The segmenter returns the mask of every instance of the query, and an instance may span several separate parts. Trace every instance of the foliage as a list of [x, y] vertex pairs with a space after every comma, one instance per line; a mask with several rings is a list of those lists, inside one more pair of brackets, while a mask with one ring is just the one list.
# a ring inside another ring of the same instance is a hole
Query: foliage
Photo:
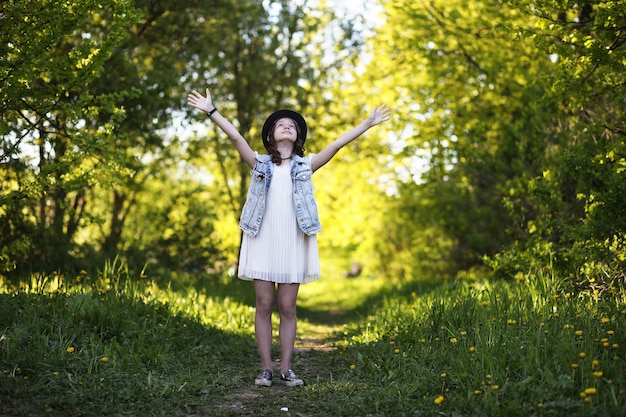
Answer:
[[[102, 76], [105, 62], [111, 58], [115, 49], [125, 39], [128, 28], [138, 19], [135, 10], [124, 1], [111, 0], [107, 2], [84, 1], [77, 4], [59, 1], [3, 2], [0, 12], [3, 59], [0, 63], [0, 76], [2, 80], [0, 133], [2, 137], [2, 152], [0, 158], [3, 187], [0, 202], [2, 223], [0, 260], [3, 270], [12, 270], [18, 266], [38, 261], [54, 268], [63, 266], [77, 231], [92, 220], [85, 211], [87, 190], [95, 184], [111, 184], [117, 176], [129, 174], [123, 165], [124, 156], [113, 146], [116, 137], [115, 128], [125, 116], [120, 101], [135, 94], [132, 88], [106, 92], [89, 91], [85, 87]], [[100, 123], [92, 122], [99, 117]]]
[[3, 319], [0, 340], [0, 413], [30, 416], [58, 414], [91, 416], [110, 415], [275, 415], [286, 406], [290, 413], [307, 416], [346, 415], [439, 415], [620, 415], [625, 405], [626, 373], [623, 352], [626, 317], [626, 293], [617, 286], [609, 288], [612, 297], [597, 298], [592, 291], [579, 290], [546, 269], [520, 276], [517, 281], [491, 281], [476, 277], [444, 284], [410, 280], [392, 287], [386, 278], [325, 279], [301, 288], [299, 311], [299, 332], [293, 367], [308, 381], [303, 389], [253, 387], [258, 361], [253, 336], [253, 285], [224, 275], [173, 274], [166, 277], [133, 274], [121, 261], [107, 262], [98, 274], [34, 276], [18, 288], [4, 288], [0, 297], [0, 315]]
[[[566, 274], [582, 275], [587, 263], [597, 263], [611, 281], [623, 272], [623, 213], [624, 97], [624, 6], [618, 2], [591, 2], [513, 1], [503, 2], [477, 1], [383, 2], [385, 23], [379, 27], [372, 43], [373, 58], [366, 75], [395, 94], [394, 104], [401, 109], [395, 119], [400, 138], [393, 155], [401, 207], [412, 207], [416, 219], [388, 237], [402, 257], [412, 256], [419, 261], [420, 249], [415, 248], [425, 231], [435, 230], [433, 242], [449, 242], [438, 255], [457, 271], [480, 265], [486, 257], [501, 277], [527, 272], [529, 265], [553, 265]], [[386, 223], [393, 223], [399, 214], [391, 209]]]

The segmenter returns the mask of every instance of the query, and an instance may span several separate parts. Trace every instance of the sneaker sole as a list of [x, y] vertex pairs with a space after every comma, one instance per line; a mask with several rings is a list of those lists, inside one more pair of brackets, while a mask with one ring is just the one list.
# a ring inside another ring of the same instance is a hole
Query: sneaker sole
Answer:
[[272, 385], [272, 381], [262, 380], [255, 380], [255, 385], [260, 386], [271, 387]]
[[300, 386], [304, 385], [304, 382], [302, 380], [296, 381], [289, 381], [281, 380], [281, 383], [286, 386], [291, 387]]

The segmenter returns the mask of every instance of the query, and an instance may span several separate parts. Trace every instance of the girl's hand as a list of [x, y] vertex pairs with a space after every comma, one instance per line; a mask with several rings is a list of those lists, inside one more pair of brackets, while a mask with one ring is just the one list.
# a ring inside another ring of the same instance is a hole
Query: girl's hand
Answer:
[[384, 103], [383, 105], [375, 107], [372, 111], [367, 121], [368, 125], [372, 127], [384, 122], [390, 120], [390, 115], [391, 111]]
[[194, 90], [193, 92], [188, 95], [188, 105], [189, 105], [207, 113], [214, 108], [212, 101], [211, 95], [209, 90], [207, 87], [206, 92], [206, 97]]

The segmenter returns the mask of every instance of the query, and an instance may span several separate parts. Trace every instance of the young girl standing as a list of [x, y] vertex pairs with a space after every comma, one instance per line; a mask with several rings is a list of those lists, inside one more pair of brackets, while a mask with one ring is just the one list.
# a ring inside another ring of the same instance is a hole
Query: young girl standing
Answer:
[[271, 357], [272, 339], [272, 327], [271, 318], [276, 293], [280, 320], [279, 329], [280, 351], [280, 382], [288, 386], [304, 385], [304, 381], [291, 370], [291, 362], [296, 336], [296, 300], [300, 284], [316, 281], [321, 275], [316, 235], [321, 229], [311, 178], [312, 174], [332, 159], [339, 150], [372, 127], [390, 119], [390, 111], [385, 105], [375, 108], [367, 119], [337, 139], [320, 152], [305, 157], [304, 151], [307, 129], [306, 121], [299, 113], [289, 110], [280, 110], [270, 115], [265, 122], [262, 131], [262, 138], [267, 154], [260, 155], [253, 151], [247, 142], [230, 122], [219, 113], [213, 104], [210, 92], [207, 87], [205, 96], [195, 90], [188, 95], [188, 104], [206, 113], [232, 141], [242, 159], [251, 169], [251, 180], [239, 225], [244, 233], [240, 252], [238, 275], [241, 279], [253, 281], [256, 295], [255, 335], [261, 362], [262, 371], [255, 380], [255, 385], [272, 386], [273, 364]]

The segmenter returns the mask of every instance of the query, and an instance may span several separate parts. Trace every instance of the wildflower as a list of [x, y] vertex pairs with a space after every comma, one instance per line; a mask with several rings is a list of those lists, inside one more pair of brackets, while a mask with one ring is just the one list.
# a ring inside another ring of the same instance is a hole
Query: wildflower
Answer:
[[493, 377], [489, 374], [488, 374], [484, 377], [487, 379], [491, 379]]
[[516, 320], [510, 319], [506, 321], [508, 322], [507, 323], [510, 325], [514, 325], [516, 324]]
[[602, 318], [601, 321], [604, 324], [606, 324], [610, 322], [609, 318]]
[[399, 354], [400, 353], [400, 349], [397, 349], [397, 347], [394, 351], [395, 354]]
[[476, 395], [480, 395], [482, 392], [482, 390], [475, 390], [474, 393]]
[[542, 408], [543, 407], [543, 403], [539, 402], [535, 405], [539, 408]]
[[575, 335], [578, 337], [582, 337], [583, 333], [583, 331], [581, 330], [577, 330], [576, 332], [575, 330]]
[[469, 347], [469, 351], [470, 353], [474, 353], [476, 352], [476, 348], [474, 346], [470, 346], [472, 347]]
[[395, 343], [395, 341], [390, 341], [390, 345], [394, 345]]
[[105, 356], [106, 357], [102, 357], [101, 360], [103, 363], [108, 363], [109, 359], [109, 358]]
[[450, 341], [452, 344], [456, 344], [458, 341], [457, 339], [453, 337], [453, 338], [450, 339]]
[[412, 297], [416, 297], [416, 295], [417, 295], [415, 291], [414, 290], [411, 294]]
[[593, 373], [596, 378], [601, 378], [603, 374], [603, 372], [601, 371], [597, 371]]
[[574, 327], [570, 324], [565, 324], [563, 328], [566, 330], [573, 328]]
[[499, 389], [499, 385], [495, 384], [491, 386], [491, 389], [495, 391], [497, 391]]
[[350, 369], [355, 369], [356, 367], [356, 365], [355, 364], [351, 364], [350, 367]]
[[438, 337], [436, 337], [435, 340], [437, 342], [439, 342], [441, 339]]
[[596, 359], [595, 358], [592, 362], [592, 368], [594, 368], [598, 366], [599, 365], [599, 361]]
[[461, 334], [461, 336], [465, 337], [466, 335], [467, 337], [467, 332], [466, 331], [462, 331]]
[[75, 348], [71, 346], [67, 348], [67, 352], [69, 353], [73, 353], [75, 350]]
[[444, 396], [440, 396], [442, 395], [439, 396], [434, 399], [434, 404], [439, 405], [444, 402]]
[[489, 305], [489, 302], [488, 301], [484, 301], [480, 304], [484, 307], [485, 307]]
[[577, 369], [578, 368], [578, 364], [576, 363], [572, 363], [571, 366], [573, 369]]
[[441, 379], [442, 378], [444, 378], [448, 375], [444, 372], [440, 374]]
[[587, 397], [582, 400], [586, 403], [590, 403], [591, 401], [591, 397]]
[[595, 387], [589, 387], [591, 388], [587, 388], [584, 390], [584, 394], [588, 395], [592, 395], [596, 394], [597, 391]]
[[612, 330], [608, 330], [607, 333], [609, 335], [613, 335], [616, 333]]
[[619, 345], [617, 343], [613, 343], [615, 344], [612, 344], [612, 348], [614, 349], [618, 349]]
[[60, 373], [58, 371], [54, 371], [53, 374], [54, 376], [58, 376]]
[[585, 358], [586, 354], [585, 352], [580, 352], [579, 355], [580, 358], [583, 359]]

